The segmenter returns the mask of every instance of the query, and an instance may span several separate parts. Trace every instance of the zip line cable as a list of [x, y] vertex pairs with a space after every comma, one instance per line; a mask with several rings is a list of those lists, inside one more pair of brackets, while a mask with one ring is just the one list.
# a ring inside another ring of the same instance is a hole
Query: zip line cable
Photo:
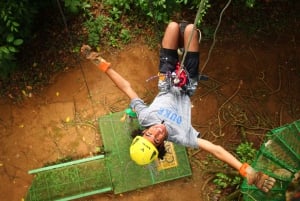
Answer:
[[[87, 83], [86, 76], [83, 70], [83, 69], [82, 65], [78, 57], [74, 56], [75, 61], [79, 64], [80, 68], [84, 81], [86, 88], [88, 93], [89, 99], [92, 105], [93, 114], [96, 120], [96, 114], [92, 99], [91, 92]], [[59, 0], [57, 0], [57, 4], [63, 21], [64, 25], [68, 35], [70, 43], [71, 43], [71, 47], [74, 47], [73, 39], [70, 32], [68, 28], [67, 22], [64, 14], [60, 3]]]
[[208, 56], [200, 72], [200, 75], [202, 75], [202, 73], [204, 70], [211, 56], [212, 51], [215, 45], [216, 39], [216, 35], [218, 30], [221, 23], [222, 17], [225, 10], [227, 9], [231, 2], [231, 0], [228, 0], [227, 4], [225, 5], [220, 14], [219, 18], [218, 23], [214, 32], [213, 38], [213, 42], [209, 50]]

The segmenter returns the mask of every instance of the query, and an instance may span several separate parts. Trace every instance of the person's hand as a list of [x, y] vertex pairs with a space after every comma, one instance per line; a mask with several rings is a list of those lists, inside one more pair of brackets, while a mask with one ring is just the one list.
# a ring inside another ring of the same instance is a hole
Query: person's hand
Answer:
[[86, 58], [90, 55], [91, 51], [91, 47], [88, 45], [82, 45], [81, 50], [82, 55]]
[[81, 52], [85, 58], [89, 60], [98, 67], [101, 71], [106, 72], [110, 66], [111, 64], [101, 57], [99, 53], [95, 52], [91, 52], [91, 47], [87, 45], [83, 45], [81, 48]]
[[276, 181], [275, 179], [259, 171], [260, 172], [255, 171], [251, 166], [246, 163], [244, 163], [240, 169], [239, 171], [241, 175], [247, 178], [248, 182], [248, 184], [253, 185], [257, 186], [256, 187], [264, 192], [268, 192], [274, 185]]
[[275, 179], [261, 172], [257, 172], [255, 171], [251, 173], [253, 174], [248, 174], [247, 178], [249, 185], [254, 184], [256, 187], [265, 192], [268, 192], [274, 185], [276, 181]]

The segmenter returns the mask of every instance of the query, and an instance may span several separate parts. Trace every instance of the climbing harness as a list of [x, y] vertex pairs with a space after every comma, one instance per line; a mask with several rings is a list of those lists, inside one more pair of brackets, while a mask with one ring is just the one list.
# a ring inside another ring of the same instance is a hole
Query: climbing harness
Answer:
[[179, 62], [178, 62], [176, 66], [176, 68], [175, 72], [172, 73], [172, 78], [174, 79], [173, 81], [174, 85], [178, 87], [182, 87], [187, 84], [187, 74], [185, 70], [181, 70]]

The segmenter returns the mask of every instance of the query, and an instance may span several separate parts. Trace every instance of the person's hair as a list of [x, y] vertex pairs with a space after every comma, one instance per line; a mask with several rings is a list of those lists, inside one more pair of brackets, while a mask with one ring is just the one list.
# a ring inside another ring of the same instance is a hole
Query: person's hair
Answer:
[[[159, 159], [163, 159], [164, 155], [166, 154], [166, 150], [164, 144], [164, 142], [162, 142], [158, 147], [156, 146], [157, 149], [159, 153], [158, 156]], [[141, 136], [143, 135], [143, 131], [146, 129], [142, 130], [144, 129], [135, 129], [137, 130], [133, 130], [131, 133], [131, 137], [134, 138], [137, 136]]]

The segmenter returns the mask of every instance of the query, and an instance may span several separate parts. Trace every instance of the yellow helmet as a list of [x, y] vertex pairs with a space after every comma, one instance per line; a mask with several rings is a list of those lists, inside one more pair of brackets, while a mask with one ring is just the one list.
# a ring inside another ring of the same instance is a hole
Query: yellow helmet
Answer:
[[133, 140], [131, 145], [130, 148], [130, 156], [133, 161], [134, 161], [139, 165], [145, 165], [150, 163], [158, 157], [158, 151], [156, 147], [149, 141], [143, 137], [141, 136], [136, 136]]

